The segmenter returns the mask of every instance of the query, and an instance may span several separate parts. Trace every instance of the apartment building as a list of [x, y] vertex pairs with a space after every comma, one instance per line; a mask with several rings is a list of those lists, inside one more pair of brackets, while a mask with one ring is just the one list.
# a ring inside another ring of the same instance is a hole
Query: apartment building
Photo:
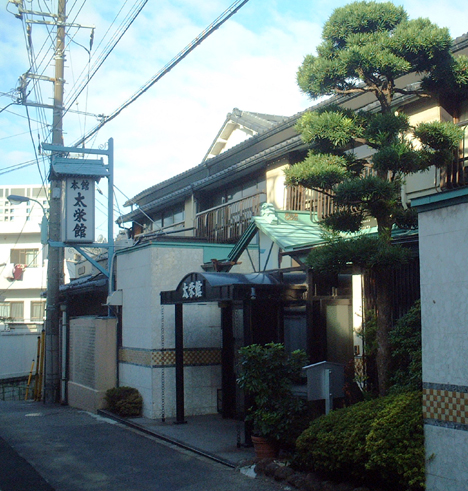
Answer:
[[[40, 185], [18, 186], [0, 186], [0, 380], [10, 380], [26, 376], [30, 369], [32, 360], [36, 358], [38, 334], [43, 330], [45, 311], [45, 298], [41, 295], [46, 291], [47, 281], [47, 247], [41, 244], [41, 222], [48, 209], [48, 188]], [[11, 194], [25, 198], [24, 203], [8, 198]]]
[[[1, 236], [0, 251], [0, 316], [9, 329], [26, 326], [42, 326], [44, 316], [45, 300], [40, 296], [46, 289], [47, 249], [41, 242], [41, 222], [43, 217], [48, 211], [48, 190], [45, 186], [0, 186], [0, 232]], [[22, 203], [7, 198], [11, 195], [15, 195], [31, 199]]]

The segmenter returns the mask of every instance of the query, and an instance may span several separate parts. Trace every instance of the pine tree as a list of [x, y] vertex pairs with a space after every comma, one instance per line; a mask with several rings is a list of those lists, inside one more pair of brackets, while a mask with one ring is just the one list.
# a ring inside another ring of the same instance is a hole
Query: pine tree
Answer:
[[[311, 148], [306, 159], [286, 171], [286, 184], [303, 186], [331, 196], [337, 209], [323, 220], [324, 227], [330, 231], [326, 245], [313, 249], [308, 259], [309, 265], [317, 272], [338, 272], [351, 263], [361, 267], [365, 271], [373, 271], [376, 283], [377, 335], [377, 367], [380, 394], [386, 394], [388, 386], [388, 369], [391, 357], [388, 336], [392, 323], [392, 293], [386, 273], [388, 267], [403, 263], [408, 258], [408, 250], [391, 243], [391, 230], [396, 225], [403, 228], [417, 226], [417, 217], [401, 198], [401, 187], [407, 174], [426, 170], [431, 166], [443, 167], [452, 159], [462, 137], [462, 131], [452, 122], [431, 122], [412, 127], [406, 114], [395, 109], [394, 98], [398, 95], [433, 99], [451, 113], [468, 92], [468, 58], [454, 57], [451, 52], [452, 41], [448, 30], [437, 26], [426, 19], [409, 20], [403, 8], [392, 4], [362, 1], [335, 10], [324, 26], [322, 35], [323, 41], [317, 48], [317, 55], [306, 56], [297, 76], [299, 88], [314, 99], [327, 95], [370, 94], [377, 100], [376, 109], [357, 113], [331, 104], [320, 110], [306, 112], [298, 122], [297, 129]], [[377, 224], [377, 235], [359, 234], [363, 221], [373, 216]], [[399, 85], [399, 77], [412, 72], [421, 73], [420, 82], [406, 87]], [[358, 158], [353, 150], [360, 145], [367, 145], [372, 156], [365, 160]]]

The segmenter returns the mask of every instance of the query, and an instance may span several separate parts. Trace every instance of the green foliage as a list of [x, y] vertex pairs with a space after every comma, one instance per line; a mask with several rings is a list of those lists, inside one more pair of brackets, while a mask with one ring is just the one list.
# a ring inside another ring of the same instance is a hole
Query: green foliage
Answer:
[[355, 239], [335, 238], [324, 246], [318, 247], [311, 250], [307, 259], [307, 263], [316, 273], [337, 273], [354, 264], [363, 268], [384, 269], [388, 267], [406, 263], [409, 258], [410, 252], [406, 249], [400, 246], [392, 245], [376, 236], [363, 235]]
[[304, 402], [300, 399], [293, 396], [291, 389], [293, 383], [299, 380], [302, 367], [306, 365], [306, 354], [301, 350], [295, 350], [289, 357], [281, 343], [270, 343], [263, 345], [253, 344], [240, 349], [239, 353], [241, 358], [240, 375], [237, 381], [240, 388], [244, 389], [253, 399], [253, 404], [245, 420], [253, 422], [254, 432], [258, 435], [281, 442], [289, 442], [294, 436], [294, 431], [306, 409]]
[[451, 123], [447, 122], [437, 122], [422, 123], [415, 129], [414, 134], [418, 138], [422, 145], [421, 160], [425, 168], [434, 165], [439, 168], [445, 166], [453, 160], [454, 152], [458, 149], [459, 144], [463, 137], [463, 129], [458, 127]]
[[385, 145], [400, 141], [401, 135], [406, 133], [410, 130], [409, 119], [406, 115], [402, 114], [394, 115], [396, 114], [380, 113], [375, 114], [371, 113], [366, 113], [361, 116], [363, 118], [364, 130], [364, 136], [370, 147], [378, 149]]
[[366, 439], [371, 430], [373, 421], [384, 406], [385, 399], [381, 398], [363, 402], [338, 410], [333, 411], [312, 422], [308, 429], [303, 432], [296, 442], [296, 456], [294, 465], [303, 470], [333, 475], [336, 479], [345, 478], [359, 478], [366, 474], [366, 465], [369, 459], [366, 443]]
[[395, 393], [422, 389], [422, 358], [421, 335], [421, 310], [420, 301], [417, 301], [407, 314], [400, 318], [391, 331], [389, 337], [392, 349], [393, 368], [391, 374], [391, 380], [392, 386], [390, 391]]
[[424, 442], [422, 420], [422, 405], [420, 392], [414, 392], [370, 400], [339, 410], [334, 411], [312, 422], [297, 440], [294, 465], [305, 471], [318, 472], [333, 479], [347, 479], [352, 478], [359, 483], [383, 485], [388, 489], [411, 490], [419, 490], [424, 488]]
[[325, 41], [330, 41], [337, 49], [346, 47], [347, 39], [354, 34], [392, 31], [402, 22], [407, 20], [407, 15], [402, 7], [396, 7], [393, 3], [389, 2], [382, 3], [361, 1], [363, 2], [355, 2], [344, 7], [335, 9], [332, 15], [326, 23], [324, 27], [322, 36]]
[[425, 477], [425, 459], [421, 392], [417, 391], [403, 394], [390, 399], [374, 420], [371, 429], [366, 439], [366, 447], [369, 457], [365, 469], [379, 474], [384, 482], [389, 482], [399, 486], [406, 490], [417, 490], [424, 489]]
[[404, 93], [404, 89], [395, 89], [395, 78], [412, 71], [427, 74], [424, 89], [437, 93], [455, 85], [460, 95], [462, 88], [467, 86], [468, 76], [465, 70], [467, 64], [455, 60], [450, 51], [451, 39], [448, 29], [439, 27], [426, 19], [408, 20], [408, 16], [402, 7], [398, 7], [389, 2], [384, 3], [361, 1], [351, 3], [335, 10], [324, 26], [322, 36], [323, 42], [317, 49], [318, 56], [308, 55], [299, 69], [297, 78], [300, 88], [314, 98], [324, 95], [346, 93], [350, 91], [373, 92], [388, 112], [394, 89]]
[[416, 211], [412, 208], [405, 209], [401, 208], [394, 211], [394, 218], [396, 226], [401, 229], [413, 230], [417, 229], [418, 225], [418, 216]]
[[310, 111], [306, 112], [296, 125], [296, 130], [301, 134], [304, 141], [308, 143], [314, 142], [319, 148], [325, 151], [331, 148], [341, 147], [345, 147], [351, 143], [355, 138], [361, 136], [362, 128], [359, 123], [354, 112], [340, 108], [335, 107], [331, 107], [326, 111]]
[[308, 156], [304, 161], [293, 166], [286, 170], [286, 184], [295, 186], [300, 185], [313, 189], [330, 189], [343, 180], [347, 173], [347, 160], [343, 157], [330, 154], [315, 154], [310, 152]]
[[467, 95], [468, 77], [468, 57], [459, 55], [456, 59], [452, 58], [440, 63], [435, 71], [423, 78], [422, 83], [422, 88], [428, 92], [437, 95], [443, 95], [449, 98], [466, 99]]
[[111, 412], [123, 417], [135, 417], [141, 415], [143, 400], [138, 390], [131, 387], [123, 386], [121, 387], [112, 388], [106, 391], [105, 400], [107, 404], [107, 409]]
[[[452, 162], [454, 150], [462, 139], [461, 130], [451, 123], [424, 123], [415, 128], [410, 127], [409, 118], [400, 111], [395, 114], [394, 95], [419, 95], [433, 98], [442, 104], [447, 100], [452, 105], [468, 97], [468, 57], [454, 57], [450, 49], [452, 42], [448, 29], [440, 28], [426, 19], [409, 20], [405, 10], [389, 2], [357, 1], [336, 9], [325, 24], [317, 54], [306, 56], [296, 76], [300, 89], [314, 98], [326, 95], [373, 95], [377, 103], [375, 110], [356, 113], [332, 106], [305, 114], [296, 126], [311, 150], [305, 162], [297, 164], [286, 172], [287, 184], [300, 185], [326, 193], [335, 203], [337, 209], [322, 221], [328, 232], [356, 233], [365, 219], [372, 217], [377, 221], [379, 239], [361, 238], [347, 240], [334, 237], [323, 246], [312, 250], [307, 262], [316, 272], [335, 272], [352, 264], [369, 269], [398, 265], [406, 259], [403, 248], [391, 246], [391, 231], [395, 225], [410, 229], [415, 227], [417, 217], [401, 200], [401, 186], [407, 175], [428, 169], [432, 164], [440, 168]], [[379, 346], [376, 363], [381, 394], [385, 394], [390, 358], [386, 337], [392, 321], [385, 304], [392, 294], [387, 291], [388, 295], [379, 295], [377, 309], [382, 314], [378, 316]], [[362, 162], [353, 151], [356, 145], [367, 145], [375, 151], [368, 159], [373, 171], [361, 174]], [[410, 72], [421, 73], [422, 84], [401, 88], [396, 82], [399, 77]], [[379, 277], [378, 291], [385, 292], [384, 277]]]

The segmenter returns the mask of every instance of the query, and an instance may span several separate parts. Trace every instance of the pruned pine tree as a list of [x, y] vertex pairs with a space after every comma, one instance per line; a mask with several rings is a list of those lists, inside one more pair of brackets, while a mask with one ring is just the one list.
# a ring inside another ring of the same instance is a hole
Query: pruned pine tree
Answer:
[[[377, 367], [380, 394], [386, 394], [388, 387], [388, 368], [391, 360], [388, 336], [392, 323], [392, 291], [385, 273], [388, 267], [403, 263], [407, 257], [407, 251], [391, 242], [391, 230], [396, 225], [404, 228], [417, 226], [416, 216], [401, 198], [401, 187], [407, 174], [426, 170], [431, 166], [444, 167], [453, 157], [462, 137], [462, 131], [452, 122], [431, 122], [412, 127], [406, 114], [395, 110], [394, 97], [398, 94], [434, 99], [451, 111], [468, 93], [468, 58], [454, 57], [451, 52], [452, 41], [448, 30], [437, 26], [426, 19], [409, 20], [405, 10], [392, 4], [361, 1], [335, 10], [323, 28], [323, 42], [317, 47], [317, 55], [306, 56], [297, 76], [299, 88], [314, 99], [327, 95], [371, 94], [378, 101], [377, 110], [355, 112], [330, 105], [320, 110], [305, 112], [296, 127], [311, 148], [306, 159], [286, 171], [287, 185], [301, 185], [330, 196], [336, 205], [336, 211], [322, 221], [330, 232], [326, 245], [313, 249], [308, 259], [309, 264], [316, 272], [338, 272], [351, 263], [373, 272], [376, 280], [377, 352]], [[359, 235], [363, 220], [375, 217], [378, 232], [376, 236]], [[398, 85], [398, 78], [412, 72], [420, 74], [420, 83], [405, 87]], [[372, 156], [365, 160], [358, 158], [352, 149], [367, 144]]]

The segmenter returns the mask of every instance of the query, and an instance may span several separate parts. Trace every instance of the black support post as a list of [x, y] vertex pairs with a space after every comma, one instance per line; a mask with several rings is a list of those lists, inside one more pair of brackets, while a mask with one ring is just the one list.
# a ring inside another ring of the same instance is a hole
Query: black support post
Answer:
[[176, 419], [175, 424], [186, 424], [184, 412], [184, 371], [183, 348], [183, 304], [175, 304], [175, 341], [176, 375]]

